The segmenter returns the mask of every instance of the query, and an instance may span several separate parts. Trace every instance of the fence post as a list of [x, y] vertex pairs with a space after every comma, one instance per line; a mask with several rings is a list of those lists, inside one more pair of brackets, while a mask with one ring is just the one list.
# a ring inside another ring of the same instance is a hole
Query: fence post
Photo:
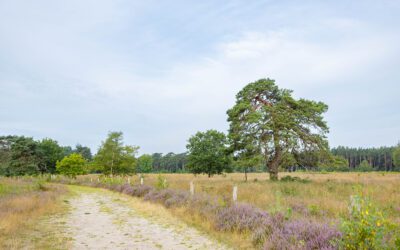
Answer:
[[142, 175], [140, 178], [140, 184], [143, 185], [144, 181]]
[[194, 184], [192, 180], [190, 183], [190, 193], [193, 197], [194, 193]]
[[237, 202], [237, 195], [238, 187], [235, 185], [233, 188], [233, 202]]
[[128, 177], [128, 183], [130, 186], [131, 182], [130, 177]]
[[90, 180], [91, 184], [93, 182], [93, 178], [91, 176]]

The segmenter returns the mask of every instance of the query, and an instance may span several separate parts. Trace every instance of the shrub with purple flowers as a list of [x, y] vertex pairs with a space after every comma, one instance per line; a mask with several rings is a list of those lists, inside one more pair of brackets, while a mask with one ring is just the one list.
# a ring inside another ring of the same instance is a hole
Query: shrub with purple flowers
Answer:
[[264, 249], [283, 249], [287, 250], [296, 249], [302, 249], [306, 250], [311, 249], [338, 249], [341, 236], [340, 231], [335, 227], [324, 223], [320, 223], [308, 220], [293, 220], [285, 223], [283, 227], [275, 229], [265, 243]]

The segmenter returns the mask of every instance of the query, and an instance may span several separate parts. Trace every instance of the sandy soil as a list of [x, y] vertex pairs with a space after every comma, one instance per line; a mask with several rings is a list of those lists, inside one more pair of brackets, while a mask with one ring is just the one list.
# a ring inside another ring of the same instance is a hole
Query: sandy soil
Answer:
[[226, 249], [226, 247], [212, 240], [194, 229], [187, 226], [177, 226], [173, 224], [165, 223], [152, 218], [146, 218], [123, 201], [126, 197], [112, 195], [107, 192], [80, 192], [80, 194], [69, 201], [71, 209], [66, 219], [66, 226], [68, 233], [73, 240], [72, 245], [72, 249], [176, 249]]

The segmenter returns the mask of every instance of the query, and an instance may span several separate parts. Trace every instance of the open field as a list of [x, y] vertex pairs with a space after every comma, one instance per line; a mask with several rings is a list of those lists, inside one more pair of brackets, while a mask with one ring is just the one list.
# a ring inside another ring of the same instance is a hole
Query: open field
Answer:
[[[140, 185], [140, 175], [107, 177], [99, 175], [85, 175], [72, 179], [61, 176], [23, 177], [18, 179], [0, 178], [0, 223], [2, 248], [17, 249], [24, 247], [31, 249], [43, 249], [122, 248], [156, 249], [160, 247], [190, 249], [224, 248], [243, 249], [280, 249], [280, 245], [288, 242], [287, 249], [318, 249], [324, 246], [328, 249], [336, 249], [341, 245], [336, 241], [341, 238], [342, 220], [349, 220], [350, 196], [357, 195], [370, 198], [374, 207], [383, 212], [381, 217], [371, 223], [378, 225], [371, 230], [378, 230], [385, 217], [395, 227], [391, 234], [391, 241], [386, 249], [393, 249], [398, 239], [400, 220], [400, 174], [392, 173], [281, 173], [281, 177], [288, 175], [301, 179], [274, 182], [268, 180], [266, 173], [252, 173], [248, 175], [248, 181], [244, 182], [244, 174], [234, 173], [209, 178], [203, 175], [181, 174], [144, 174], [144, 185]], [[238, 203], [232, 202], [232, 188], [238, 186]], [[190, 197], [189, 188], [191, 180], [194, 184], [196, 194]], [[57, 184], [59, 183], [93, 186], [97, 188]], [[348, 249], [357, 249], [356, 245], [351, 244], [341, 248]], [[370, 208], [365, 207], [359, 213], [367, 213]], [[100, 188], [106, 188], [123, 194], [108, 191]], [[298, 239], [291, 243], [289, 239]]]
[[[248, 173], [248, 181], [244, 182], [244, 174], [236, 173], [214, 176], [209, 179], [206, 175], [180, 174], [160, 174], [167, 179], [168, 188], [189, 191], [190, 181], [194, 183], [196, 193], [205, 193], [228, 200], [232, 199], [232, 190], [234, 185], [238, 185], [238, 201], [252, 204], [264, 210], [273, 211], [291, 209], [294, 216], [302, 216], [307, 215], [319, 220], [336, 219], [348, 215], [348, 207], [351, 195], [361, 194], [370, 197], [373, 203], [377, 206], [392, 220], [400, 224], [400, 173], [385, 173], [374, 172], [370, 173], [280, 173], [281, 177], [288, 175], [303, 178], [306, 182], [269, 182], [267, 173]], [[159, 174], [145, 174], [143, 183], [156, 186]], [[131, 176], [131, 183], [136, 184], [140, 183], [139, 175]], [[78, 178], [96, 181], [98, 176], [82, 176]], [[120, 178], [123, 183], [128, 177], [116, 177], [116, 181]]]
[[[249, 174], [249, 181], [245, 182], [243, 174], [234, 173], [210, 178], [201, 175], [195, 176], [188, 174], [144, 174], [144, 185], [140, 185], [140, 175], [107, 177], [98, 175], [87, 175], [72, 179], [57, 176], [54, 181], [59, 182], [100, 187], [142, 198], [146, 201], [161, 204], [169, 209], [176, 217], [237, 249], [263, 248], [268, 249], [360, 249], [376, 245], [373, 249], [392, 249], [400, 246], [399, 196], [398, 192], [400, 175], [393, 173], [280, 173], [284, 180], [287, 175], [293, 176], [288, 181], [269, 181], [264, 173]], [[238, 186], [238, 203], [232, 201], [232, 188]], [[195, 194], [191, 196], [189, 190], [191, 180], [195, 187]]]

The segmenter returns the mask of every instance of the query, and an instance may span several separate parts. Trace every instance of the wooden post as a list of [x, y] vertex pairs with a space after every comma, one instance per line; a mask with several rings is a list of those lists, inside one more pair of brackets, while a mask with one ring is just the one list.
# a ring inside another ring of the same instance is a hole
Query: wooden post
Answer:
[[194, 184], [192, 180], [190, 183], [190, 193], [193, 197], [194, 193]]
[[167, 180], [168, 179], [164, 178], [163, 185], [164, 188], [168, 187], [167, 186]]
[[99, 184], [99, 178], [98, 176], [97, 181]]
[[131, 182], [130, 177], [128, 177], [128, 183], [130, 186]]
[[93, 178], [91, 176], [90, 180], [91, 184], [93, 182]]
[[142, 175], [140, 178], [140, 184], [143, 185], [144, 181]]
[[235, 185], [233, 188], [233, 202], [237, 202], [237, 195], [238, 187]]

